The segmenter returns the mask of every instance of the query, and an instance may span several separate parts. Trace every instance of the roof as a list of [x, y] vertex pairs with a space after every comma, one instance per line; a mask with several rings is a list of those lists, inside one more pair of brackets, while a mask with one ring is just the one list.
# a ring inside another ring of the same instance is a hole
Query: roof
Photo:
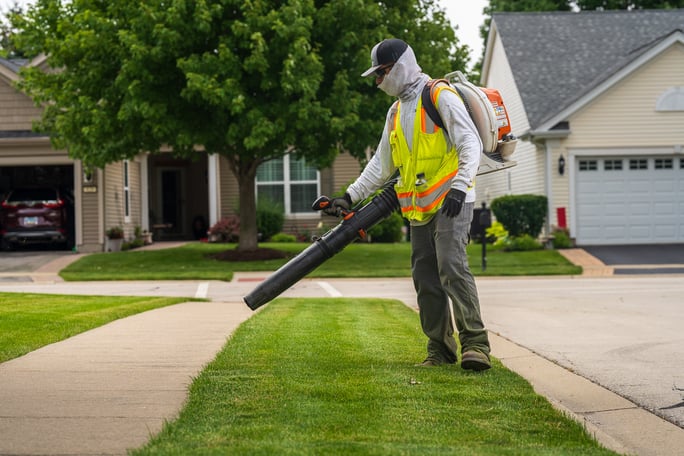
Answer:
[[14, 73], [18, 73], [21, 67], [27, 64], [30, 61], [26, 59], [13, 59], [7, 60], [9, 59], [0, 58], [0, 65], [1, 65], [9, 69]]
[[492, 18], [492, 30], [496, 29], [502, 42], [527, 113], [530, 126], [534, 130], [630, 63], [676, 31], [684, 32], [684, 9], [663, 10], [603, 11], [578, 12], [495, 13]]

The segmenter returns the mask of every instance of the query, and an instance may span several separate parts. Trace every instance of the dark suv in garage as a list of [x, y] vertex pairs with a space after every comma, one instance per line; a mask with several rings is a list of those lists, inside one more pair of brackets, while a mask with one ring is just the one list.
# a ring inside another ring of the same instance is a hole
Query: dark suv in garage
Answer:
[[18, 245], [41, 243], [58, 245], [65, 248], [68, 240], [68, 202], [58, 189], [49, 187], [41, 187], [39, 188], [18, 188], [11, 191], [0, 204], [0, 240], [3, 249], [10, 249]]

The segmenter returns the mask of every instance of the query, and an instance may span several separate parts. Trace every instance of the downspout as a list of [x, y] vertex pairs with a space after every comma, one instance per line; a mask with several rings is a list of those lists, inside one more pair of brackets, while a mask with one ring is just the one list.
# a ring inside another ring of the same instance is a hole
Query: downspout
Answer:
[[547, 197], [547, 214], [545, 226], [546, 234], [547, 239], [551, 234], [551, 217], [553, 209], [552, 175], [552, 147], [549, 140], [544, 140], [545, 156], [545, 193]]

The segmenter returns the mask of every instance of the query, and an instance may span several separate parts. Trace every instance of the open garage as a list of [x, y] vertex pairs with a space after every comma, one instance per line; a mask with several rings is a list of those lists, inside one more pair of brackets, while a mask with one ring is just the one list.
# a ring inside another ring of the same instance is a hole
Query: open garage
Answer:
[[[6, 196], [17, 189], [55, 189], [59, 195], [61, 210], [64, 215], [58, 222], [58, 228], [65, 236], [65, 242], [51, 242], [49, 238], [45, 238], [14, 236], [10, 237], [6, 232], [8, 226], [0, 226], [0, 232], [4, 233], [2, 245], [4, 249], [14, 248], [31, 245], [50, 248], [57, 248], [62, 249], [74, 247], [75, 235], [74, 171], [72, 164], [40, 165], [34, 161], [35, 164], [17, 165], [3, 165], [0, 159], [0, 201], [4, 201]], [[0, 223], [8, 224], [7, 217], [12, 208], [8, 204], [8, 207], [0, 207], [3, 217], [0, 217]], [[38, 217], [34, 216], [23, 217], [28, 224], [28, 220], [38, 222]], [[40, 205], [41, 203], [37, 201], [33, 204]], [[24, 225], [23, 221], [17, 225]]]

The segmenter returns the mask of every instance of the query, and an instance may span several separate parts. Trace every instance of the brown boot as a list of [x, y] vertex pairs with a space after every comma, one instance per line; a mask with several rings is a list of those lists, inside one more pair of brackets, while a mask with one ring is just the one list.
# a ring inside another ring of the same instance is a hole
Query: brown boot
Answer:
[[483, 371], [491, 368], [491, 364], [488, 356], [485, 354], [475, 350], [470, 350], [463, 353], [461, 364], [461, 367], [466, 370]]
[[439, 359], [431, 357], [428, 357], [421, 363], [416, 364], [413, 366], [418, 367], [434, 367], [439, 366], [443, 364], [445, 364], [445, 362]]

